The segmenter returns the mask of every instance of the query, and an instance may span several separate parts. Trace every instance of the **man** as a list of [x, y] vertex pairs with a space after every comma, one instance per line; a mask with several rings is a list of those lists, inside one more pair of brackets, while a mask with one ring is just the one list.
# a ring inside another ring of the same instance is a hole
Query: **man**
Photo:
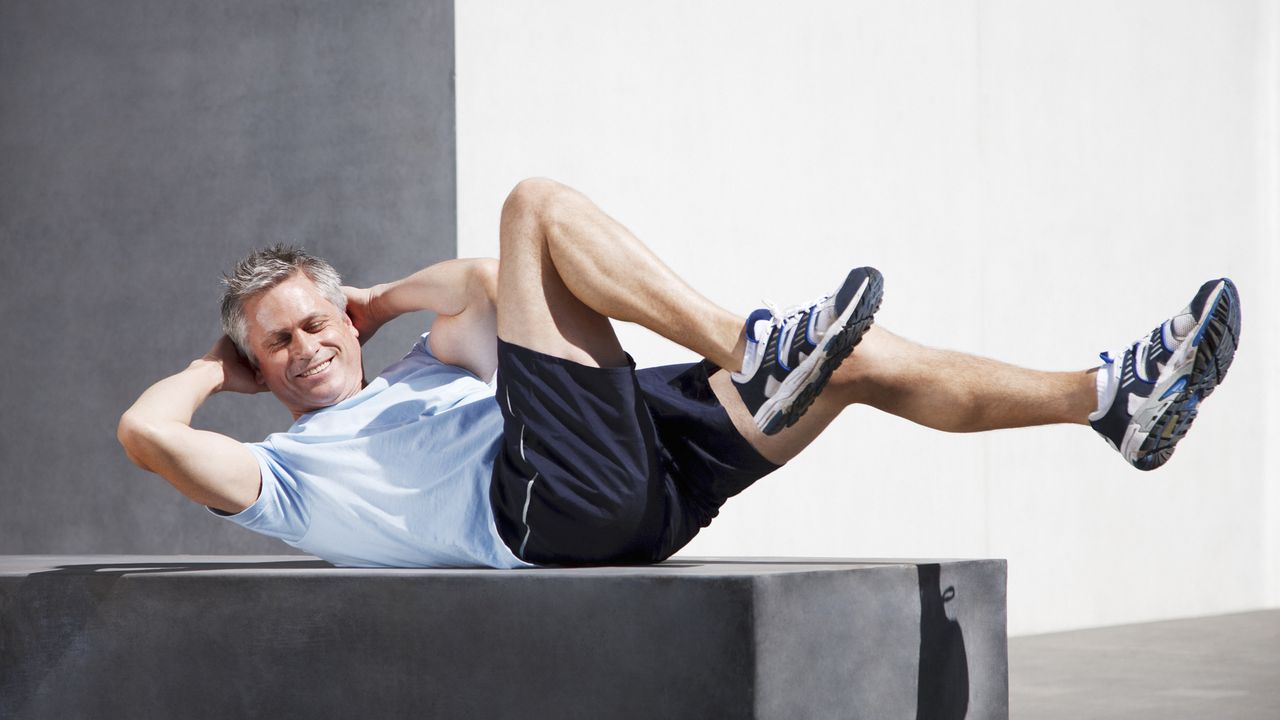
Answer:
[[[134, 463], [165, 478], [189, 498], [242, 525], [342, 565], [511, 567], [661, 561], [678, 550], [714, 518], [723, 502], [799, 453], [848, 405], [861, 402], [939, 430], [963, 432], [1054, 423], [1090, 424], [1135, 467], [1150, 470], [1164, 463], [1232, 362], [1239, 335], [1239, 297], [1229, 279], [1208, 281], [1183, 310], [1090, 371], [1047, 373], [919, 346], [870, 325], [881, 297], [881, 275], [872, 268], [855, 268], [833, 294], [793, 312], [757, 311], [745, 320], [711, 303], [679, 279], [630, 233], [571, 188], [534, 178], [517, 184], [502, 210], [500, 260], [456, 260], [434, 265], [396, 282], [365, 289], [343, 287], [328, 263], [287, 247], [253, 253], [228, 278], [223, 310], [224, 337], [185, 370], [150, 387], [120, 419], [119, 438]], [[257, 392], [268, 389], [292, 411], [296, 422], [288, 431], [251, 445], [189, 427], [194, 410], [213, 392]], [[397, 314], [430, 310], [438, 319], [405, 357], [366, 385], [359, 344]], [[706, 358], [702, 363], [637, 371], [612, 331], [609, 318], [638, 323]]]

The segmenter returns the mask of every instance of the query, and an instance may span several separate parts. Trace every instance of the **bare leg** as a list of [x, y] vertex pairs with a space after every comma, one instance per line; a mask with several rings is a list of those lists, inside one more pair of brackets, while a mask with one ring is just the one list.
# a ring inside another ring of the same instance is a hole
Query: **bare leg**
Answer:
[[772, 437], [759, 433], [725, 372], [714, 374], [711, 385], [740, 432], [767, 458], [777, 463], [786, 462], [809, 444], [848, 404], [863, 403], [931, 428], [952, 432], [968, 432], [1059, 423], [1085, 424], [1096, 406], [1095, 370], [1072, 372], [1038, 372], [967, 354], [928, 348], [901, 338], [878, 326], [873, 326], [799, 423]]
[[594, 366], [625, 365], [625, 358], [608, 318], [637, 323], [727, 368], [738, 370], [744, 349], [743, 319], [712, 303], [683, 282], [631, 233], [574, 190], [550, 180], [536, 179], [521, 181], [504, 203], [500, 229], [501, 251], [498, 282], [498, 334], [502, 339], [540, 352]]
[[[596, 366], [622, 366], [626, 360], [608, 318], [635, 322], [731, 370], [738, 370], [743, 351], [743, 319], [713, 304], [681, 280], [628, 231], [575, 190], [546, 179], [533, 179], [520, 182], [504, 203], [500, 232], [501, 254], [498, 277], [498, 334], [502, 339], [548, 354]], [[1085, 423], [1096, 402], [1094, 371], [1052, 373], [1029, 370], [979, 357], [924, 347], [873, 326], [799, 423], [773, 436], [764, 436], [755, 425], [726, 372], [713, 374], [712, 386], [740, 432], [768, 459], [784, 463], [803, 449], [849, 404], [863, 403], [929, 427], [953, 433], [1057, 423]]]

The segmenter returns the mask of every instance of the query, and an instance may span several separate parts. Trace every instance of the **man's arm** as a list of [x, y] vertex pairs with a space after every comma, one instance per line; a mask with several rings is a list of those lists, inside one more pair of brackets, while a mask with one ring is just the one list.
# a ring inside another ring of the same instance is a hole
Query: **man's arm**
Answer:
[[239, 357], [229, 338], [223, 336], [205, 356], [193, 362], [185, 370], [151, 385], [122, 416], [118, 428], [118, 438], [131, 461], [143, 469], [160, 475], [191, 500], [230, 513], [240, 512], [256, 501], [260, 488], [260, 474], [257, 461], [249, 449], [233, 439], [217, 433], [190, 428], [194, 411], [210, 396], [218, 391], [259, 392], [266, 388], [256, 381], [255, 373]]
[[497, 365], [496, 349], [497, 327], [496, 315], [497, 259], [482, 258], [450, 260], [432, 265], [402, 279], [364, 289], [346, 287], [348, 311], [364, 342], [384, 323], [402, 314], [424, 310], [436, 313], [429, 340], [431, 352], [443, 362], [462, 367], [487, 380], [492, 377]]

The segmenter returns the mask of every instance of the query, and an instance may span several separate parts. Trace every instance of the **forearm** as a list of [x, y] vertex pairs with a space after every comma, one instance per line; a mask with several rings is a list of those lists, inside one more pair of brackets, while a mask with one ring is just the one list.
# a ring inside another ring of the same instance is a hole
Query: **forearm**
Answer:
[[426, 310], [441, 316], [458, 316], [478, 303], [493, 303], [496, 289], [496, 260], [479, 258], [451, 260], [435, 264], [397, 281], [374, 286], [370, 291], [370, 309], [380, 324], [406, 313]]
[[216, 363], [203, 359], [192, 362], [184, 371], [163, 379], [149, 387], [127, 411], [124, 415], [155, 421], [175, 421], [189, 426], [196, 409], [221, 388], [223, 373]]
[[154, 472], [157, 444], [166, 429], [176, 426], [189, 428], [196, 409], [210, 396], [219, 390], [223, 379], [223, 372], [216, 364], [204, 359], [195, 361], [181, 372], [163, 379], [149, 387], [122, 416], [118, 428], [118, 438], [131, 460], [143, 468]]

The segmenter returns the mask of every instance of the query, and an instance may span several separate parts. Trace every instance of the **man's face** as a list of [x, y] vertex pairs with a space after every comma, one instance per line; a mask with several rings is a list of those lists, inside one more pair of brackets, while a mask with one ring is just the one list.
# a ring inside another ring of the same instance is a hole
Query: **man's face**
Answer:
[[299, 272], [270, 290], [245, 301], [244, 308], [248, 329], [247, 343], [257, 359], [259, 375], [270, 391], [288, 407], [295, 418], [305, 413], [335, 404], [358, 393], [363, 388], [363, 372], [358, 333], [346, 314], [326, 298], [304, 273]]

